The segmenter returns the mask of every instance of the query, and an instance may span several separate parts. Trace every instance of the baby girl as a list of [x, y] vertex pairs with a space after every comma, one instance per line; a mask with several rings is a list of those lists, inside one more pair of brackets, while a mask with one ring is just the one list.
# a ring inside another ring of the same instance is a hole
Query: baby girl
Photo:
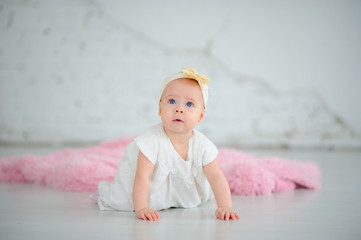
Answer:
[[118, 170], [113, 182], [101, 182], [98, 188], [99, 192], [98, 203], [100, 210], [107, 210], [135, 211], [137, 218], [145, 220], [156, 221], [160, 219], [159, 210], [175, 207], [190, 208], [195, 207], [215, 197], [217, 204], [215, 214], [217, 218], [222, 220], [239, 219], [238, 215], [232, 209], [231, 193], [227, 182], [217, 162], [216, 157], [218, 153], [216, 146], [201, 133], [195, 129], [196, 125], [203, 120], [208, 98], [208, 77], [198, 74], [193, 68], [187, 67], [182, 72], [167, 76], [162, 85], [159, 106], [159, 112], [161, 123], [150, 128], [137, 137], [128, 145], [125, 153], [118, 164]]

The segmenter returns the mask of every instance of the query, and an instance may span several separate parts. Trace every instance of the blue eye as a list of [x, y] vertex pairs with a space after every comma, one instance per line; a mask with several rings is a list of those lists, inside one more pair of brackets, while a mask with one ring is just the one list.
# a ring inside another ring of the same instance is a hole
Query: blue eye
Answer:
[[193, 103], [191, 102], [187, 102], [186, 105], [188, 107], [192, 107], [193, 105]]
[[172, 100], [169, 100], [170, 105], [171, 104], [175, 104], [176, 103], [174, 99], [170, 99]]

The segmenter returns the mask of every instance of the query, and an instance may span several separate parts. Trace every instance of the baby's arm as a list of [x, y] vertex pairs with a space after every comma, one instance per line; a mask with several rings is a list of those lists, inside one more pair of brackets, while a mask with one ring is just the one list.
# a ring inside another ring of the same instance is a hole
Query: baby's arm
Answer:
[[149, 191], [149, 182], [154, 170], [154, 166], [139, 150], [139, 154], [137, 163], [137, 167], [134, 181], [133, 192], [133, 202], [136, 215], [139, 219], [145, 220], [156, 221], [160, 219], [160, 216], [158, 212], [150, 208], [148, 203]]
[[218, 207], [216, 211], [216, 217], [222, 220], [227, 220], [231, 219], [233, 220], [240, 219], [237, 213], [233, 212], [232, 207], [231, 192], [228, 183], [225, 178], [216, 160], [215, 160], [203, 167], [206, 176], [210, 184], [216, 199], [217, 205]]

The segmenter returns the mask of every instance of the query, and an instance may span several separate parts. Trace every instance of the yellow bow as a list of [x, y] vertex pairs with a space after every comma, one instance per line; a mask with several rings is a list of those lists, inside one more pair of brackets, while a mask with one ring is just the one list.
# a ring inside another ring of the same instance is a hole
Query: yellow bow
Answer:
[[202, 86], [206, 86], [208, 85], [208, 81], [210, 80], [207, 76], [198, 74], [195, 69], [192, 69], [194, 68], [187, 66], [189, 67], [185, 67], [184, 71], [183, 69], [183, 74], [188, 77], [192, 79], [198, 80], [201, 87]]

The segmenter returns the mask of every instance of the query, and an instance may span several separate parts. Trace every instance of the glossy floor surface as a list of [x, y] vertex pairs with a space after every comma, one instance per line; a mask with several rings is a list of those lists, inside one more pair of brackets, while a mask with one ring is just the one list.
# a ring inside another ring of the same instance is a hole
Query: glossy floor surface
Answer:
[[[361, 239], [361, 152], [275, 151], [263, 151], [249, 150], [257, 156], [275, 156], [300, 160], [313, 160], [318, 164], [323, 174], [322, 178], [323, 188], [319, 191], [302, 190], [265, 196], [248, 197], [242, 196], [232, 196], [234, 209], [240, 216], [240, 220], [227, 222], [216, 219], [214, 215], [215, 205], [214, 201], [209, 202], [197, 208], [191, 209], [173, 209], [161, 211], [161, 220], [157, 222], [146, 222], [136, 219], [134, 213], [130, 213], [111, 211], [99, 211], [97, 207], [90, 199], [88, 193], [65, 192], [43, 186], [29, 184], [7, 183], [0, 183], [0, 239], [8, 240], [13, 239], [108, 239], [170, 239], [174, 240], [181, 239], [280, 239]], [[8, 148], [0, 147], [0, 156], [20, 155], [26, 153], [41, 154], [54, 151], [54, 148]]]

